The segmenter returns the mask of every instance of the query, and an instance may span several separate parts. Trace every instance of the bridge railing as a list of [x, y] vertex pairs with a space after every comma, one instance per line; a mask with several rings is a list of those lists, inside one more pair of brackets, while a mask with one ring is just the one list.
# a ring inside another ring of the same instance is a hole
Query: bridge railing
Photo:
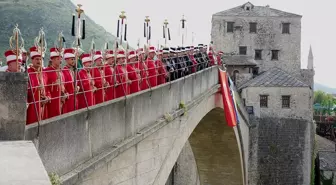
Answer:
[[[159, 85], [154, 88], [133, 94], [110, 101], [95, 105], [86, 109], [79, 110], [40, 122], [40, 127], [36, 124], [26, 126], [25, 139], [34, 141], [41, 157], [48, 172], [55, 172], [62, 175], [68, 172], [80, 164], [94, 157], [96, 157], [104, 151], [118, 146], [119, 143], [135, 135], [141, 133], [141, 130], [154, 124], [158, 119], [162, 119], [171, 112], [179, 108], [179, 104], [189, 102], [203, 93], [212, 87], [218, 84], [218, 72], [217, 67], [211, 67], [188, 76], [166, 84]], [[36, 133], [39, 132], [38, 138]]]

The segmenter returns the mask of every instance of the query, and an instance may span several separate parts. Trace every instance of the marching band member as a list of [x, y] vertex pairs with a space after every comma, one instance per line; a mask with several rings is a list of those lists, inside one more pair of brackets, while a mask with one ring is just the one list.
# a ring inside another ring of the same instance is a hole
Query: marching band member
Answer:
[[133, 51], [129, 51], [128, 57], [127, 70], [129, 80], [131, 80], [130, 87], [130, 92], [131, 94], [140, 91], [140, 72], [136, 67], [136, 52], [132, 50]]
[[157, 81], [158, 73], [157, 68], [154, 61], [155, 52], [155, 48], [154, 46], [150, 46], [148, 52], [148, 56], [146, 62], [147, 68], [148, 66], [148, 79], [151, 87], [153, 87], [157, 86]]
[[21, 70], [22, 58], [20, 54], [18, 56], [18, 60], [16, 59], [17, 57], [14, 51], [13, 50], [9, 50], [4, 53], [4, 54], [6, 58], [7, 64], [6, 68], [4, 68], [4, 71], [9, 72], [20, 72]]
[[125, 52], [123, 49], [119, 49], [117, 53], [116, 60], [117, 58], [117, 64], [115, 74], [116, 72], [116, 78], [117, 82], [119, 85], [115, 87], [116, 95], [115, 99], [116, 98], [117, 98], [128, 95], [129, 93], [129, 85], [131, 81], [128, 78], [126, 66], [126, 59]]
[[75, 87], [74, 79], [75, 80], [74, 68], [76, 64], [75, 61], [75, 53], [76, 55], [75, 49], [71, 48], [68, 48], [64, 50], [64, 55], [65, 65], [63, 68], [62, 72], [64, 80], [64, 84], [65, 92], [64, 97], [65, 95], [65, 100], [62, 107], [62, 114], [67, 113], [73, 111], [77, 109], [78, 101], [76, 101], [76, 106], [75, 104], [75, 100], [74, 102], [75, 97], [74, 95], [75, 91], [78, 91], [78, 86]]
[[92, 58], [90, 54], [83, 54], [81, 55], [81, 59], [83, 66], [83, 67], [78, 73], [77, 80], [78, 78], [77, 84], [80, 88], [79, 87], [78, 102], [78, 109], [87, 108], [85, 107], [91, 106], [95, 104], [94, 93], [95, 89], [94, 82], [90, 73], [90, 71], [92, 64]]
[[104, 70], [105, 78], [106, 81], [108, 85], [105, 92], [106, 92], [105, 100], [108, 101], [114, 99], [115, 91], [115, 77], [114, 73], [115, 69], [114, 62], [114, 55], [113, 50], [107, 50], [105, 53], [105, 58], [106, 62]]
[[158, 74], [157, 81], [157, 85], [160, 85], [166, 83], [166, 79], [168, 76], [168, 74], [166, 68], [163, 63], [162, 60], [163, 50], [159, 50], [157, 53], [157, 60], [155, 62], [156, 67], [157, 65]]
[[141, 90], [144, 90], [148, 89], [150, 84], [149, 85], [148, 78], [148, 70], [147, 66], [144, 61], [144, 55], [145, 53], [143, 48], [139, 48], [137, 51], [138, 58], [137, 67], [140, 71], [141, 80], [141, 84], [140, 86]]
[[104, 102], [105, 91], [104, 87], [106, 87], [106, 85], [104, 71], [103, 57], [101, 51], [96, 51], [94, 57], [93, 55], [94, 64], [95, 62], [95, 67], [92, 68], [90, 72], [91, 72], [91, 75], [94, 81], [94, 85], [96, 89], [96, 90], [94, 93], [95, 104], [98, 104]]

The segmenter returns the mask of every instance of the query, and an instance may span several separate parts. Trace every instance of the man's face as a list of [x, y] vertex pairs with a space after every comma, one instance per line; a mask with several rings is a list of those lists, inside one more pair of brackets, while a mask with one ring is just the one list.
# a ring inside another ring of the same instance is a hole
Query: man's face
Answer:
[[129, 63], [131, 64], [135, 64], [136, 60], [136, 57], [133, 57], [129, 59]]
[[95, 60], [96, 66], [102, 66], [103, 65], [103, 61], [100, 57], [100, 59]]
[[27, 59], [27, 53], [22, 53], [22, 62], [25, 63]]
[[152, 59], [154, 58], [155, 54], [154, 52], [150, 52], [148, 55], [149, 58]]
[[144, 57], [144, 56], [143, 52], [142, 54], [138, 55], [139, 61], [142, 61]]
[[15, 62], [17, 61], [9, 63], [8, 68], [9, 71], [14, 72], [20, 72], [20, 68], [21, 64], [20, 62]]
[[32, 59], [32, 63], [35, 68], [38, 68], [42, 66], [42, 58], [39, 56], [37, 56]]
[[52, 66], [57, 67], [55, 68], [59, 68], [59, 67], [61, 64], [61, 57], [59, 56], [57, 57], [55, 57], [51, 58]]
[[90, 68], [92, 64], [92, 62], [87, 62], [83, 63], [84, 68]]
[[163, 53], [162, 57], [165, 58], [169, 57], [168, 56], [168, 54], [164, 53]]
[[75, 58], [69, 58], [64, 60], [67, 62], [65, 63], [69, 66], [73, 66], [71, 67], [75, 66]]
[[114, 63], [114, 58], [112, 56], [110, 59], [109, 57], [106, 61], [108, 65], [113, 65]]
[[117, 59], [117, 63], [120, 64], [124, 64], [125, 62], [125, 57], [121, 57]]

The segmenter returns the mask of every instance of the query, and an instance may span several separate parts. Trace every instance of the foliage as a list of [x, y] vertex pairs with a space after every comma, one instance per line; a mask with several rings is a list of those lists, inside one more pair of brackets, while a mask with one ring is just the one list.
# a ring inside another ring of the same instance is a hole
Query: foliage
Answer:
[[[2, 59], [5, 50], [9, 49], [9, 37], [11, 37], [15, 25], [18, 24], [22, 34], [22, 36], [25, 41], [25, 49], [27, 50], [34, 44], [34, 40], [38, 33], [41, 27], [43, 27], [46, 35], [47, 45], [48, 48], [53, 47], [60, 31], [63, 31], [66, 42], [66, 47], [72, 47], [74, 39], [71, 35], [72, 18], [72, 14], [75, 13], [75, 5], [69, 0], [0, 0], [0, 27], [1, 25], [0, 34], [0, 54]], [[82, 42], [81, 48], [87, 51], [89, 48], [93, 37], [98, 49], [102, 49], [105, 42], [108, 41], [112, 47], [115, 38], [114, 36], [106, 32], [104, 28], [96, 23], [84, 14], [86, 21], [86, 38]], [[85, 13], [85, 6], [84, 8], [83, 7]]]
[[172, 117], [169, 113], [167, 113], [164, 115], [164, 119], [168, 122], [172, 121], [173, 118]]
[[317, 151], [316, 146], [317, 145], [316, 142], [317, 142], [316, 140], [316, 136], [314, 137], [313, 150], [312, 160], [311, 175], [311, 185], [315, 185], [315, 178], [316, 174], [315, 167], [315, 160], [317, 155]]
[[182, 100], [179, 105], [179, 108], [183, 110], [184, 111], [183, 115], [185, 115], [187, 112], [187, 108], [184, 102]]
[[325, 113], [331, 114], [331, 112], [335, 111], [334, 105], [335, 107], [336, 105], [336, 101], [335, 97], [331, 94], [326, 93], [322, 91], [315, 91], [314, 94], [314, 102], [315, 108], [314, 106], [315, 111], [316, 111], [322, 114], [327, 114]]
[[61, 185], [61, 182], [59, 176], [55, 173], [50, 173], [49, 176], [50, 180], [52, 185]]

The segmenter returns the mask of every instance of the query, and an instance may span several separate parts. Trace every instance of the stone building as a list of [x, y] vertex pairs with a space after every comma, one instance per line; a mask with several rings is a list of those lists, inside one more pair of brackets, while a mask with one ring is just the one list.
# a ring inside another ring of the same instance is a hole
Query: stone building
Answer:
[[224, 52], [223, 60], [227, 67], [228, 72], [238, 88], [249, 112], [257, 117], [265, 117], [269, 116], [311, 119], [312, 117], [313, 78], [314, 74], [313, 63], [313, 57], [311, 47], [308, 62], [308, 69], [301, 69], [301, 17], [303, 16], [271, 8], [268, 6], [256, 6], [249, 2], [240, 6], [214, 14], [212, 18], [212, 26], [211, 35], [214, 48]]

